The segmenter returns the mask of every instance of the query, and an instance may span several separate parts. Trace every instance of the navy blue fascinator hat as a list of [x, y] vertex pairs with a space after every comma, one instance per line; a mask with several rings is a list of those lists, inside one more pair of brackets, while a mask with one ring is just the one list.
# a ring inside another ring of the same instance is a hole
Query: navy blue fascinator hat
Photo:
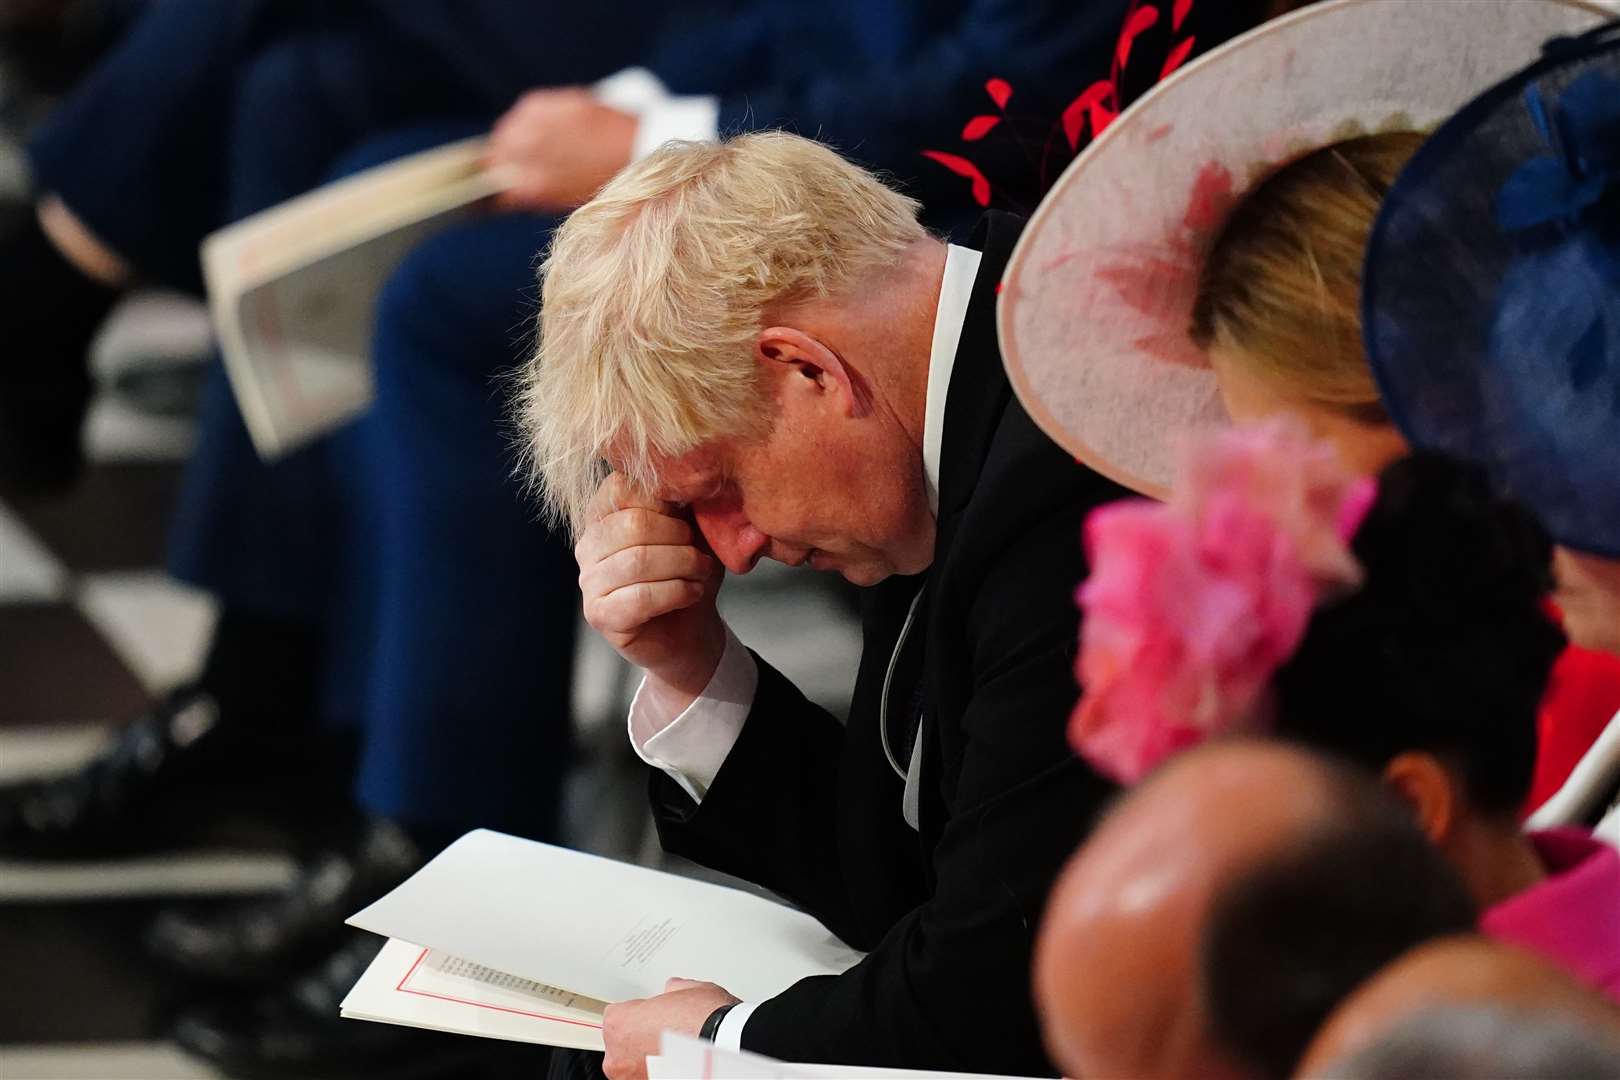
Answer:
[[1363, 284], [1364, 331], [1368, 352], [1388, 412], [1412, 444], [1481, 463], [1499, 485], [1533, 508], [1556, 540], [1576, 550], [1620, 558], [1620, 21], [1579, 37], [1553, 39], [1538, 62], [1482, 95], [1441, 126], [1416, 155], [1389, 194], [1370, 240]]

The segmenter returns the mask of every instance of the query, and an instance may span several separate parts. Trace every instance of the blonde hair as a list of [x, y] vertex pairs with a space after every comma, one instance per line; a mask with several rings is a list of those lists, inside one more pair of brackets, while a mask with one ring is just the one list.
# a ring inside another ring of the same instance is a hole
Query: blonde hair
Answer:
[[639, 486], [657, 488], [656, 463], [721, 438], [751, 438], [769, 432], [772, 416], [753, 351], [766, 311], [773, 305], [848, 295], [869, 275], [897, 264], [912, 245], [928, 236], [916, 218], [920, 206], [821, 144], [786, 133], [744, 135], [721, 143], [671, 143], [626, 169], [558, 227], [541, 268], [542, 292], [538, 347], [522, 374], [516, 410], [524, 442], [524, 470], [541, 494], [550, 519], [581, 530], [585, 508], [607, 471], [602, 455], [611, 447], [617, 467]]
[[1230, 218], [1202, 266], [1191, 334], [1200, 347], [1223, 346], [1252, 366], [1254, 374], [1296, 400], [1331, 408], [1367, 423], [1388, 423], [1364, 350], [1360, 314], [1361, 272], [1367, 240], [1381, 203], [1402, 167], [1423, 141], [1421, 133], [1393, 132], [1352, 138], [1315, 151], [1281, 169], [1247, 196]]

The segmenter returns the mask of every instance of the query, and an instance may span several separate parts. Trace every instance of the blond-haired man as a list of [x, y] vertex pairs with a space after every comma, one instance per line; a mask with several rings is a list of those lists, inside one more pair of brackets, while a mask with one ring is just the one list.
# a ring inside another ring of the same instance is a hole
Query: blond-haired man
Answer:
[[[843, 976], [806, 979], [770, 1000], [739, 1003], [721, 986], [677, 982], [661, 997], [613, 1006], [606, 1019], [607, 1074], [635, 1077], [667, 1027], [787, 1059], [1025, 1073], [1049, 1070], [1035, 1025], [1028, 976], [1032, 929], [1058, 869], [1108, 788], [1067, 751], [1063, 727], [1076, 697], [1071, 673], [1082, 516], [1118, 490], [1077, 465], [1040, 434], [1009, 393], [993, 330], [996, 287], [1022, 222], [990, 214], [967, 246], [946, 245], [917, 225], [915, 204], [818, 143], [774, 132], [713, 144], [673, 144], [623, 172], [559, 229], [545, 264], [540, 342], [523, 395], [523, 416], [536, 473], [551, 508], [575, 527], [586, 619], [646, 675], [628, 718], [631, 741], [652, 768], [652, 801], [665, 848], [782, 893], [870, 956]], [[762, 557], [834, 571], [865, 587], [865, 646], [846, 727], [814, 705], [727, 631], [714, 606], [725, 571], [744, 574]]]

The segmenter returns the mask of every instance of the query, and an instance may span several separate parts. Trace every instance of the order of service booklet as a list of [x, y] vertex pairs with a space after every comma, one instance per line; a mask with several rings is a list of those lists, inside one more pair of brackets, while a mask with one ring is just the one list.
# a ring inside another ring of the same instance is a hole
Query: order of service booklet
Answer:
[[471, 211], [472, 206], [503, 189], [503, 180], [483, 167], [484, 139], [470, 139], [429, 150], [365, 171], [259, 213], [212, 234], [203, 243], [202, 260], [211, 313], [232, 389], [257, 453], [267, 461], [280, 457], [366, 410], [374, 397], [370, 352], [374, 305], [383, 284], [403, 257], [426, 236]]
[[745, 1000], [768, 999], [806, 976], [841, 973], [862, 958], [811, 916], [751, 893], [481, 829], [460, 838], [394, 891], [349, 919], [350, 924], [390, 939], [341, 1004], [346, 1017], [566, 1047], [602, 1050], [601, 1015], [607, 1003], [657, 995], [669, 977], [713, 981]]
[[[383, 285], [405, 255], [430, 234], [473, 212], [477, 204], [511, 186], [510, 175], [484, 167], [485, 138], [472, 138], [388, 162], [324, 186], [217, 231], [204, 240], [201, 255], [211, 314], [231, 386], [256, 451], [265, 461], [275, 459], [331, 431], [366, 410], [373, 400], [373, 309]], [[591, 90], [599, 102], [638, 116], [670, 97], [652, 72], [631, 67], [596, 83]]]

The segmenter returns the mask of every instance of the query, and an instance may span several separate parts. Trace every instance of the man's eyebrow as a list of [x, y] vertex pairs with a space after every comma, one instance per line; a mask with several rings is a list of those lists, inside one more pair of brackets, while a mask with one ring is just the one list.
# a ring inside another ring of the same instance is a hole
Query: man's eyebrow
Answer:
[[718, 496], [724, 492], [730, 483], [729, 475], [717, 467], [707, 474], [695, 477], [683, 484], [664, 482], [654, 493], [658, 497], [664, 501], [683, 507], [697, 501]]

